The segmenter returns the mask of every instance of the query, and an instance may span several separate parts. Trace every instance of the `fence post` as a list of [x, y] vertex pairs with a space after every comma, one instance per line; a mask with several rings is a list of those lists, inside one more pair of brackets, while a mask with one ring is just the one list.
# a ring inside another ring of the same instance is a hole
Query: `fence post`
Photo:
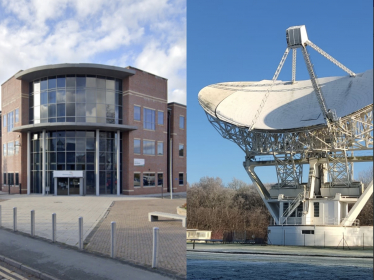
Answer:
[[152, 268], [156, 268], [157, 267], [158, 255], [158, 242], [159, 228], [157, 227], [153, 227], [153, 243], [152, 260]]
[[56, 213], [53, 213], [52, 216], [52, 242], [56, 242]]
[[114, 258], [115, 258], [116, 252], [116, 222], [112, 221], [111, 224], [111, 257]]
[[17, 207], [14, 207], [13, 210], [13, 231], [17, 231]]
[[35, 236], [35, 210], [31, 210], [31, 236]]
[[79, 217], [79, 242], [78, 241], [79, 245], [79, 249], [83, 249], [83, 217]]

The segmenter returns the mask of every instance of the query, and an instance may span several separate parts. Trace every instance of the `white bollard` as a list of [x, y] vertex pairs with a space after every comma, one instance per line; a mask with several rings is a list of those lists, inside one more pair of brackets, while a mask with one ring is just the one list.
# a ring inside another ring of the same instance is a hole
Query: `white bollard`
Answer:
[[13, 231], [17, 231], [17, 207], [14, 207], [13, 210]]
[[56, 242], [56, 213], [53, 213], [52, 216], [52, 242]]
[[79, 217], [79, 240], [78, 245], [79, 243], [79, 249], [83, 249], [83, 217]]
[[153, 227], [153, 243], [152, 260], [152, 268], [156, 268], [157, 267], [158, 255], [158, 244], [159, 228], [157, 227]]
[[116, 254], [116, 222], [112, 221], [111, 224], [111, 257], [114, 258], [115, 258]]
[[31, 236], [35, 236], [35, 210], [31, 210]]

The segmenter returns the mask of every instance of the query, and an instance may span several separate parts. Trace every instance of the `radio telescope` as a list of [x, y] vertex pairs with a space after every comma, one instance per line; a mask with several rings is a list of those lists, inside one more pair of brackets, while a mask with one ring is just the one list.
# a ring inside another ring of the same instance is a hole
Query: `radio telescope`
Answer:
[[[199, 91], [198, 101], [205, 111], [209, 121], [223, 137], [236, 143], [245, 153], [244, 167], [273, 218], [268, 230], [268, 236], [270, 243], [278, 245], [296, 245], [337, 246], [345, 243], [354, 246], [373, 245], [373, 227], [360, 227], [357, 217], [373, 192], [373, 180], [365, 189], [362, 182], [353, 179], [353, 162], [373, 162], [373, 70], [356, 74], [318, 47], [308, 39], [306, 29], [304, 25], [291, 27], [286, 30], [287, 48], [272, 79], [255, 82], [229, 82], [210, 85]], [[311, 48], [348, 73], [348, 76], [317, 78], [306, 46]], [[278, 182], [269, 189], [264, 186], [255, 171], [257, 166], [275, 166]], [[300, 48], [311, 80], [296, 81], [296, 56]], [[277, 81], [278, 76], [288, 55], [292, 49], [292, 77], [290, 81]], [[303, 165], [309, 165], [309, 174], [307, 183], [302, 181]]]

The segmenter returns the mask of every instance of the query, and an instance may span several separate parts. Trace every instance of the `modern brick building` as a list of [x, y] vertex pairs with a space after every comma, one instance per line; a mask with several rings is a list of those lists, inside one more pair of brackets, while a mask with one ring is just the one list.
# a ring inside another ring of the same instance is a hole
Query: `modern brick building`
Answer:
[[119, 194], [132, 195], [186, 191], [186, 106], [178, 103], [167, 103], [167, 80], [163, 78], [132, 67], [123, 68], [96, 64], [59, 64], [36, 67], [19, 72], [2, 84], [1, 135], [2, 150], [1, 155], [1, 191], [26, 194], [83, 195]]

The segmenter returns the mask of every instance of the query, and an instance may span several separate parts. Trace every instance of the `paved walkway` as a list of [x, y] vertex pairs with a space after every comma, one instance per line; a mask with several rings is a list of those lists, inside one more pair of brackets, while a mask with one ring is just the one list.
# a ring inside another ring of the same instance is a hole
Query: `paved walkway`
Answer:
[[1, 195], [0, 199], [3, 200], [0, 204], [2, 208], [2, 227], [13, 229], [13, 207], [17, 207], [17, 225], [18, 231], [30, 233], [31, 229], [30, 222], [31, 216], [30, 211], [35, 209], [35, 221], [36, 227], [35, 232], [36, 236], [42, 237], [51, 240], [52, 238], [52, 213], [56, 213], [57, 227], [57, 241], [68, 245], [77, 246], [78, 242], [78, 218], [83, 216], [84, 237], [85, 239], [105, 214], [113, 201], [130, 200], [146, 200], [152, 198], [120, 196], [55, 196], [27, 195]]
[[106, 240], [110, 239], [110, 225], [111, 221], [116, 221], [117, 232], [118, 252], [118, 257], [125, 260], [140, 265], [148, 266], [151, 264], [152, 248], [152, 231], [153, 227], [159, 227], [159, 267], [172, 272], [181, 277], [186, 277], [186, 232], [180, 220], [174, 220], [161, 218], [156, 222], [148, 222], [148, 212], [157, 211], [171, 213], [176, 213], [176, 207], [185, 203], [185, 199], [175, 199], [171, 200], [165, 199], [151, 199], [153, 200], [131, 201], [116, 201], [110, 209], [109, 215], [103, 221], [100, 226], [95, 232], [86, 247], [87, 250], [99, 252], [108, 255], [110, 254], [110, 245]]
[[78, 241], [78, 217], [83, 216], [84, 226], [85, 251], [97, 252], [109, 256], [110, 236], [110, 221], [117, 221], [117, 232], [118, 258], [124, 261], [150, 268], [151, 264], [152, 227], [156, 226], [160, 228], [159, 235], [159, 262], [158, 269], [184, 279], [186, 275], [186, 256], [185, 229], [180, 221], [168, 221], [148, 222], [147, 214], [151, 211], [159, 211], [176, 213], [176, 207], [185, 203], [186, 199], [164, 199], [151, 197], [125, 196], [76, 196], [64, 197], [33, 195], [7, 195], [1, 194], [0, 199], [2, 227], [13, 229], [13, 207], [17, 207], [17, 227], [20, 232], [30, 234], [30, 211], [35, 209], [36, 236], [51, 240], [52, 236], [52, 213], [56, 213], [57, 219], [57, 242], [77, 247]]
[[8, 230], [0, 229], [0, 254], [34, 269], [41, 271], [58, 279], [69, 280], [83, 279], [98, 280], [111, 279], [116, 280], [120, 279], [143, 280], [153, 279], [158, 280], [171, 279], [170, 277], [156, 273], [150, 270], [146, 270], [125, 264], [119, 261], [90, 254], [60, 244], [48, 242], [34, 238], [18, 233], [14, 233]]

